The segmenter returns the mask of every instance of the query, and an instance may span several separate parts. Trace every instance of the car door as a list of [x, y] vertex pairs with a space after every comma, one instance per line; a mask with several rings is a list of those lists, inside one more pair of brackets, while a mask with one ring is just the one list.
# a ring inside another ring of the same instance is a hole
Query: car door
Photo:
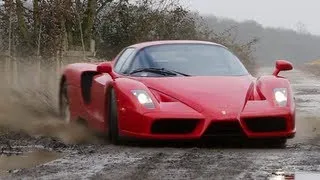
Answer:
[[[107, 128], [107, 123], [105, 123], [108, 117], [107, 111], [106, 110], [107, 106], [106, 105], [109, 100], [105, 93], [107, 89], [113, 80], [111, 76], [108, 74], [99, 74], [94, 77], [92, 85], [91, 96], [91, 102], [88, 109], [92, 121], [91, 125], [94, 129], [98, 129], [102, 131], [102, 132], [106, 130], [108, 127]], [[122, 68], [126, 61], [130, 59], [133, 54], [134, 50], [134, 48], [126, 48], [126, 49], [122, 51], [122, 52], [116, 61], [114, 68], [115, 72], [116, 71]]]

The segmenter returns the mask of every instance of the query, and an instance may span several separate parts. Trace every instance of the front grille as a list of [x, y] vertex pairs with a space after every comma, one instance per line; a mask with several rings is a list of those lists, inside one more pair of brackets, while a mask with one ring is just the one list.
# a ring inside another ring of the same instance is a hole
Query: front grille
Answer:
[[151, 133], [156, 134], [187, 134], [192, 133], [195, 129], [199, 120], [195, 119], [158, 119], [160, 120], [156, 120], [152, 125], [151, 129]]
[[234, 121], [227, 121], [217, 122], [213, 122], [209, 125], [204, 134], [204, 136], [244, 136], [244, 132], [243, 132], [242, 128], [237, 120]]
[[282, 117], [261, 117], [257, 118], [250, 118], [244, 119], [244, 121], [246, 124], [249, 130], [253, 132], [276, 132], [285, 131], [286, 129], [286, 119]]

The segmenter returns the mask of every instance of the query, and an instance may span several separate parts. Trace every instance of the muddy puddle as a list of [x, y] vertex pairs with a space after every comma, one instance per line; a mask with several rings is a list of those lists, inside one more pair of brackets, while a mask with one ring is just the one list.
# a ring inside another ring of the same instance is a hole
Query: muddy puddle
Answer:
[[277, 173], [273, 173], [273, 175], [268, 179], [271, 180], [319, 180], [320, 178], [320, 171], [319, 173], [311, 172], [297, 172], [293, 173], [281, 172], [275, 172]]
[[56, 153], [58, 152], [54, 152], [43, 150], [40, 150], [36, 151], [26, 152], [20, 153], [6, 154], [0, 155], [0, 175], [5, 175], [18, 169], [29, 168], [34, 167], [38, 165], [44, 164], [62, 157], [62, 154]]

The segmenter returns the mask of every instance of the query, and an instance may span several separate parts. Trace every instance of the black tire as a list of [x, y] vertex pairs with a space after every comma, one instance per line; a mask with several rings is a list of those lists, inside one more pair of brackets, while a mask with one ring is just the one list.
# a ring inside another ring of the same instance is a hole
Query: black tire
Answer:
[[270, 148], [284, 148], [286, 147], [287, 139], [273, 139], [272, 140], [268, 140], [264, 143]]
[[66, 83], [64, 82], [62, 86], [61, 85], [60, 98], [60, 102], [59, 104], [60, 108], [59, 106], [60, 115], [61, 119], [63, 119], [68, 125], [71, 121], [70, 116], [69, 101], [69, 98], [67, 92], [67, 88], [68, 88]]
[[110, 90], [109, 97], [109, 121], [108, 119], [109, 125], [109, 139], [112, 144], [116, 145], [120, 144], [119, 130], [118, 123], [118, 110], [116, 96], [115, 91], [112, 87]]
[[286, 148], [287, 139], [280, 139], [274, 142], [274, 146], [278, 148]]

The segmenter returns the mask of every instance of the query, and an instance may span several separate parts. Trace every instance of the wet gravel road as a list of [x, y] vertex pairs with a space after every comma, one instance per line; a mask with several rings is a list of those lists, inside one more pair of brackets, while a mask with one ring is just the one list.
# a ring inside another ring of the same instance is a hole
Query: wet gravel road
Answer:
[[[2, 179], [117, 179], [271, 179], [282, 173], [294, 176], [298, 179], [320, 179], [320, 176], [314, 173], [320, 172], [320, 85], [319, 78], [298, 70], [281, 74], [290, 79], [294, 89], [297, 106], [297, 126], [298, 130], [296, 138], [288, 141], [288, 146], [284, 149], [276, 149], [257, 147], [244, 146], [240, 144], [234, 145], [222, 145], [191, 144], [185, 145], [168, 143], [160, 145], [145, 144], [121, 146], [116, 146], [106, 143], [75, 145], [66, 145], [59, 141], [55, 141], [50, 138], [38, 137], [39, 138], [12, 135], [12, 137], [5, 137], [10, 140], [10, 145], [5, 145], [2, 136], [2, 152], [24, 151], [36, 146], [59, 153], [53, 160], [35, 167], [20, 169], [13, 168], [2, 172]], [[270, 74], [272, 69], [266, 68], [261, 70]], [[5, 161], [0, 158], [0, 177], [1, 175], [1, 161]]]

